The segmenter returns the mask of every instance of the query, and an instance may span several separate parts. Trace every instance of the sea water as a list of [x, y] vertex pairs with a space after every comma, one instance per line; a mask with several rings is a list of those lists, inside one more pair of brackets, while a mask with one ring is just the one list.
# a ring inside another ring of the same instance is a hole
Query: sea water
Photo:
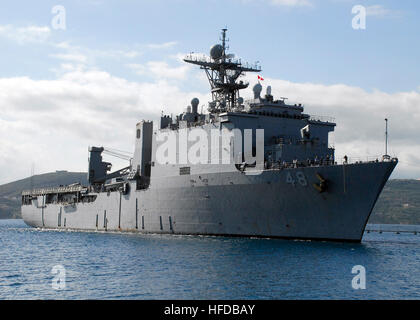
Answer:
[[365, 233], [362, 243], [347, 243], [199, 236], [157, 235], [43, 230], [29, 227], [21, 220], [0, 220], [0, 299], [420, 299], [420, 234], [408, 233]]

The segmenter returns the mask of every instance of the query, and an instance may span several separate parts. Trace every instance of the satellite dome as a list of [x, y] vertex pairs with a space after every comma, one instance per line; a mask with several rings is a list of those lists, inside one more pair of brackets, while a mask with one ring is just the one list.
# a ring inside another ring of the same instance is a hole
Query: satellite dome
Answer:
[[194, 108], [194, 106], [198, 106], [199, 102], [199, 99], [198, 98], [194, 98], [191, 100], [191, 104]]
[[262, 90], [262, 85], [259, 83], [258, 83], [254, 85], [253, 89], [254, 95], [254, 99], [256, 99], [260, 98], [260, 94]]
[[223, 54], [223, 49], [222, 45], [218, 44], [214, 45], [213, 45], [210, 50], [210, 55], [212, 59], [216, 60], [221, 58]]
[[196, 114], [198, 109], [199, 99], [197, 98], [193, 98], [191, 101], [192, 110], [194, 114]]

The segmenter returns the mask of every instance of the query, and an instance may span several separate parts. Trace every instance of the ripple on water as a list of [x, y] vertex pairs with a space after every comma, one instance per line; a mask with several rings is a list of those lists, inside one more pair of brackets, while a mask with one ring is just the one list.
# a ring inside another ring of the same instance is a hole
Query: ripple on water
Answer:
[[[0, 262], [0, 298], [5, 299], [212, 299], [317, 299], [321, 298], [348, 299], [420, 299], [420, 279], [417, 275], [420, 265], [420, 235], [374, 233], [366, 234], [361, 244], [337, 243], [310, 241], [291, 241], [275, 239], [148, 234], [144, 235], [132, 234], [88, 232], [70, 232], [29, 228], [20, 220], [2, 220], [0, 224]], [[352, 290], [352, 266], [360, 264], [366, 267], [367, 290]], [[66, 271], [66, 286], [64, 290], [54, 290], [51, 285], [54, 275], [51, 269], [56, 265], [63, 265]]]

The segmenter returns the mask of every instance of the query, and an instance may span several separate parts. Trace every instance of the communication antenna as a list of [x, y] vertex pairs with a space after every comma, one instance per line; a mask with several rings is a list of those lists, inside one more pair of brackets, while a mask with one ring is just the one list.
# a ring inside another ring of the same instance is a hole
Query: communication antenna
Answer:
[[226, 36], [227, 28], [223, 28], [220, 39], [221, 43], [213, 45], [210, 50], [210, 57], [201, 59], [195, 57], [191, 55], [187, 55], [184, 59], [185, 62], [200, 66], [206, 73], [209, 82], [211, 87], [212, 99], [208, 109], [212, 113], [218, 113], [233, 110], [238, 106], [239, 90], [247, 88], [249, 83], [238, 79], [246, 72], [260, 72], [261, 68], [258, 66], [243, 65], [240, 59], [234, 59], [233, 55], [226, 52], [228, 48], [227, 44], [228, 40]]
[[387, 155], [387, 151], [388, 135], [388, 120], [389, 119], [385, 118], [386, 127], [385, 128], [385, 155]]
[[385, 118], [385, 156], [384, 154], [383, 159], [385, 159], [389, 160], [390, 158], [390, 156], [388, 154], [388, 120], [389, 119]]
[[226, 42], [229, 42], [229, 39], [226, 38], [226, 31], [228, 30], [226, 26], [225, 28], [222, 29], [221, 37], [220, 40], [222, 41], [223, 53], [225, 53], [229, 48], [226, 44]]

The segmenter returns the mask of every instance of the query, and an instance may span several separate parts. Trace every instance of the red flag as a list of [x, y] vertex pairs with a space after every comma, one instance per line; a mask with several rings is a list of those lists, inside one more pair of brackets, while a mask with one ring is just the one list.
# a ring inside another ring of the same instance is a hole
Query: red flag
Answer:
[[265, 80], [263, 78], [258, 75], [258, 79], [261, 80]]

